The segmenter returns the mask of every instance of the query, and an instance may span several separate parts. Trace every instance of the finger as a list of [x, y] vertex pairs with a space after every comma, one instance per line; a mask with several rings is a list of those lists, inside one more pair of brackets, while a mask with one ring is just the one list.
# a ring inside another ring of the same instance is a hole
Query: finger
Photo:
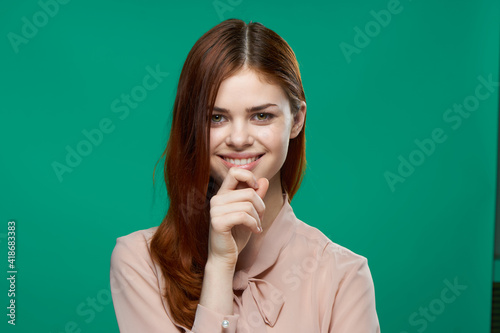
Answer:
[[243, 169], [236, 167], [231, 167], [228, 172], [219, 189], [219, 193], [224, 193], [230, 190], [235, 190], [240, 182], [245, 183], [252, 188], [256, 188], [257, 184], [257, 180], [255, 176], [251, 171]]
[[258, 185], [258, 189], [256, 189], [256, 191], [260, 198], [264, 199], [265, 196], [269, 187], [269, 180], [266, 178], [261, 178], [257, 181]]
[[215, 206], [211, 209], [210, 213], [213, 218], [223, 217], [227, 215], [240, 212], [244, 212], [253, 217], [257, 223], [258, 226], [261, 226], [260, 216], [252, 202], [246, 201], [236, 202], [220, 206]]
[[257, 221], [259, 219], [259, 215], [253, 203], [249, 201], [240, 201], [238, 202], [229, 203], [224, 205], [215, 206], [210, 209], [210, 213], [212, 217], [217, 217], [232, 213], [234, 212], [243, 211], [254, 217]]
[[232, 228], [237, 225], [243, 225], [247, 227], [252, 231], [256, 233], [260, 233], [258, 222], [253, 216], [249, 214], [245, 211], [234, 211], [227, 214], [212, 217], [211, 221], [211, 225], [213, 230], [218, 233], [230, 233]]
[[[210, 203], [211, 207], [224, 206], [236, 202], [248, 202], [252, 203], [254, 207], [257, 212], [259, 217], [263, 216], [265, 209], [265, 204], [261, 197], [258, 195], [257, 191], [251, 188], [247, 188], [225, 192], [227, 193], [218, 194], [212, 198]], [[267, 191], [265, 183], [261, 192]], [[264, 180], [260, 182], [265, 182]]]

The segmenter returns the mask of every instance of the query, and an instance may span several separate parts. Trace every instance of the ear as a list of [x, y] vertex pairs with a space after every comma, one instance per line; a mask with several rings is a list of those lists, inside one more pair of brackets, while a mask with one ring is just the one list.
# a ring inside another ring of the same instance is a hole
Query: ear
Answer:
[[304, 125], [305, 120], [306, 116], [306, 111], [307, 107], [305, 101], [301, 101], [301, 105], [299, 110], [295, 116], [293, 120], [293, 122], [290, 134], [290, 139], [293, 139], [298, 136]]

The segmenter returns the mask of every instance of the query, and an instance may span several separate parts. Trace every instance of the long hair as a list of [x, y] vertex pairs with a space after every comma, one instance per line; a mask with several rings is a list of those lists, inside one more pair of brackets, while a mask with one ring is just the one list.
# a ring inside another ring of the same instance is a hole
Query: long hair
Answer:
[[[170, 135], [165, 150], [160, 158], [165, 157], [164, 176], [170, 203], [166, 214], [151, 240], [151, 255], [161, 268], [165, 280], [166, 288], [162, 297], [166, 298], [174, 321], [188, 328], [192, 327], [199, 298], [208, 254], [208, 239], [210, 220], [210, 200], [217, 190], [210, 172], [209, 139], [210, 121], [218, 90], [222, 81], [236, 73], [245, 65], [256, 72], [262, 80], [279, 85], [287, 95], [292, 115], [296, 116], [300, 108], [300, 103], [305, 100], [298, 64], [294, 53], [286, 41], [273, 31], [257, 22], [246, 23], [238, 19], [227, 19], [209, 30], [194, 44], [187, 57], [180, 75], [174, 106]], [[305, 125], [299, 135], [290, 141], [287, 156], [281, 171], [282, 190], [287, 192], [290, 202], [300, 186], [306, 168], [305, 151]]]

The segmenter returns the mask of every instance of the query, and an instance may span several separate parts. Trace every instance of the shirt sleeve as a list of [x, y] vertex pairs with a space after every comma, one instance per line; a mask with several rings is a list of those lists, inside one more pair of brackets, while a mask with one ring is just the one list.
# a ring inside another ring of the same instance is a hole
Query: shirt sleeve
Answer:
[[[239, 315], [222, 315], [200, 305], [197, 308], [194, 324], [191, 330], [185, 327], [173, 323], [163, 305], [157, 276], [154, 270], [145, 238], [141, 236], [133, 237], [126, 236], [118, 238], [111, 256], [110, 269], [110, 283], [114, 309], [120, 332], [125, 333], [147, 332], [152, 333], [177, 333], [181, 332], [198, 333], [219, 332], [236, 333], [236, 323]], [[224, 329], [222, 325], [224, 320], [228, 327]]]
[[[239, 314], [229, 315], [224, 315], [216, 312], [202, 305], [198, 304], [196, 314], [195, 320], [192, 328], [193, 332], [214, 332], [235, 333], [239, 316]], [[222, 326], [223, 321], [225, 327]]]
[[347, 273], [340, 286], [336, 295], [332, 311], [332, 319], [329, 331], [331, 333], [380, 333], [380, 328], [378, 318], [376, 311], [374, 286], [370, 270], [366, 258], [362, 257], [358, 263]]

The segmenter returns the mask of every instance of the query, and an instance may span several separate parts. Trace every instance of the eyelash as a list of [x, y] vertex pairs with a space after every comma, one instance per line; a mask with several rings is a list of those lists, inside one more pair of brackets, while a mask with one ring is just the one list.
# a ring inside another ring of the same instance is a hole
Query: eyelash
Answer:
[[[266, 119], [262, 120], [258, 120], [258, 122], [263, 122], [268, 121], [274, 118], [275, 117], [273, 114], [269, 113], [263, 113], [262, 112], [254, 114], [254, 116], [257, 115], [262, 115], [267, 116]], [[221, 114], [213, 114], [212, 117], [211, 122], [217, 126], [220, 123], [222, 123], [222, 121], [213, 121], [213, 118], [214, 116], [225, 117]]]

